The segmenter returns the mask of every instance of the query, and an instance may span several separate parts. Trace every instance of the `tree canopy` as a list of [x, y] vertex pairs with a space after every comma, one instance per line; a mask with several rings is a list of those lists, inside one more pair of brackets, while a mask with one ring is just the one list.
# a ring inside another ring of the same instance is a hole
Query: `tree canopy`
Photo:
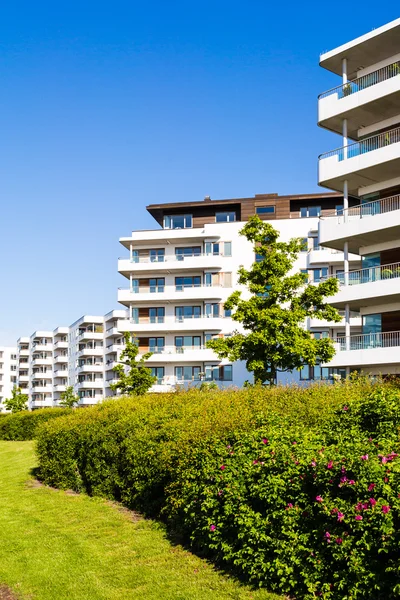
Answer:
[[153, 376], [150, 369], [144, 363], [152, 356], [151, 352], [145, 353], [138, 360], [139, 348], [136, 342], [131, 340], [130, 334], [127, 331], [124, 336], [125, 340], [125, 347], [120, 356], [120, 363], [113, 368], [113, 371], [117, 373], [119, 377], [118, 381], [110, 385], [111, 390], [118, 391], [122, 394], [142, 395], [146, 393], [158, 378]]
[[4, 403], [5, 408], [13, 413], [22, 411], [27, 410], [28, 406], [28, 395], [23, 393], [20, 387], [15, 386], [12, 390], [12, 394], [11, 398], [5, 400]]
[[248, 289], [245, 295], [239, 290], [234, 291], [224, 304], [224, 308], [232, 311], [232, 319], [242, 325], [243, 331], [236, 330], [231, 337], [214, 339], [208, 342], [208, 347], [212, 348], [220, 358], [227, 358], [232, 361], [245, 360], [247, 369], [253, 373], [256, 382], [274, 384], [278, 371], [291, 371], [305, 366], [330, 361], [334, 354], [333, 342], [328, 338], [315, 339], [305, 327], [307, 316], [338, 323], [341, 319], [337, 310], [326, 303], [324, 299], [335, 294], [339, 288], [337, 278], [330, 278], [317, 284], [308, 283], [307, 274], [292, 270], [304, 243], [302, 239], [294, 238], [287, 242], [279, 241], [279, 232], [268, 222], [260, 220], [258, 216], [252, 216], [239, 233], [253, 243], [254, 251], [260, 259], [249, 269], [240, 266], [238, 283]]

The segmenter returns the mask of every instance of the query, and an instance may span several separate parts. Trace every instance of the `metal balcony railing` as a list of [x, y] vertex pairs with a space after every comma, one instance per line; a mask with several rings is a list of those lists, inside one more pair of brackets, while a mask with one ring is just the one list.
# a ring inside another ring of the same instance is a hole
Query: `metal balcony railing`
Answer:
[[380, 348], [395, 347], [400, 347], [400, 331], [395, 331], [393, 332], [380, 332], [365, 334], [355, 335], [347, 337], [339, 338], [335, 341], [339, 344], [339, 351], [352, 350], [364, 350]]
[[396, 128], [385, 132], [374, 135], [370, 137], [366, 138], [361, 141], [324, 153], [319, 156], [319, 160], [323, 160], [332, 157], [337, 156], [339, 161], [341, 161], [365, 154], [366, 153], [383, 148], [390, 145], [400, 142], [400, 128]]
[[400, 209], [400, 195], [395, 195], [389, 197], [376, 200], [351, 207], [347, 209], [343, 209], [340, 215], [334, 213], [321, 216], [320, 219], [336, 217], [339, 224], [344, 222], [344, 216], [359, 218], [364, 218], [392, 212]]
[[204, 253], [199, 252], [191, 255], [168, 255], [153, 257], [147, 256], [131, 257], [120, 257], [119, 260], [128, 260], [133, 263], [146, 263], [155, 263], [178, 262], [183, 262], [186, 260], [194, 258], [209, 257], [217, 256], [220, 257], [226, 257], [223, 253], [212, 252]]
[[396, 62], [379, 69], [373, 72], [342, 84], [322, 93], [318, 97], [319, 100], [334, 94], [337, 94], [339, 99], [346, 97], [363, 90], [389, 79], [400, 74], [400, 62]]
[[132, 317], [129, 319], [131, 324], [162, 324], [183, 323], [187, 321], [191, 321], [195, 319], [216, 319], [229, 318], [222, 314], [199, 314], [201, 315], [181, 316], [166, 316], [164, 317], [160, 316], [143, 318], [136, 318]]
[[[400, 278], [400, 263], [394, 263], [390, 264], [373, 267], [355, 270], [348, 272], [348, 285], [356, 285], [389, 279]], [[339, 281], [341, 285], [345, 284], [345, 273], [336, 274], [336, 277]]]
[[196, 345], [194, 346], [186, 346], [182, 347], [176, 346], [170, 346], [150, 347], [145, 350], [142, 348], [139, 349], [141, 354], [147, 352], [151, 352], [154, 354], [183, 354], [192, 352], [200, 350], [205, 350], [208, 348], [204, 345]]

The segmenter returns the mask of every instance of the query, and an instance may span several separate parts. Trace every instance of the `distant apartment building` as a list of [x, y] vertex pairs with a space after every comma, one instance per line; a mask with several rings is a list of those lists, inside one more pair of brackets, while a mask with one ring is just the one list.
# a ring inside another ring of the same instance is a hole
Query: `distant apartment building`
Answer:
[[[146, 207], [157, 223], [155, 230], [135, 231], [128, 237], [121, 238], [120, 242], [126, 250], [126, 255], [119, 259], [118, 270], [127, 280], [128, 285], [119, 289], [118, 299], [127, 309], [130, 318], [118, 321], [117, 329], [122, 332], [128, 331], [136, 336], [141, 354], [148, 352], [153, 353], [147, 364], [157, 378], [153, 391], [163, 391], [192, 382], [215, 381], [221, 386], [242, 386], [245, 381], [251, 378], [242, 362], [230, 363], [227, 359], [221, 360], [206, 345], [210, 338], [231, 335], [238, 326], [224, 308], [224, 303], [233, 290], [239, 289], [237, 272], [241, 264], [249, 268], [258, 258], [249, 242], [238, 234], [250, 216], [256, 214], [263, 220], [269, 220], [280, 233], [281, 239], [286, 241], [293, 237], [305, 238], [304, 249], [293, 268], [307, 272], [311, 281], [317, 282], [330, 275], [340, 275], [344, 270], [344, 252], [320, 247], [318, 236], [319, 217], [333, 213], [339, 215], [343, 214], [343, 193], [322, 193], [306, 195], [282, 196], [275, 194], [261, 194], [251, 198], [212, 200], [208, 197], [201, 201], [151, 205]], [[302, 371], [279, 375], [278, 382], [329, 379], [331, 373], [328, 367], [317, 366], [310, 368], [306, 366]], [[336, 324], [311, 319], [305, 325], [317, 336], [345, 336], [344, 321]], [[348, 259], [354, 268], [362, 266], [359, 255], [348, 254]], [[361, 330], [360, 315], [354, 311], [352, 315], [354, 326]]]
[[[339, 274], [340, 290], [330, 303], [345, 313], [345, 336], [336, 337], [336, 354], [329, 366], [347, 371], [360, 370], [373, 374], [400, 374], [400, 18], [320, 56], [320, 65], [342, 79], [340, 84], [319, 96], [318, 105], [319, 125], [342, 136], [338, 148], [319, 156], [319, 184], [343, 195], [343, 210], [340, 214], [322, 215], [319, 226], [319, 242], [323, 246], [344, 254], [344, 272]], [[361, 331], [353, 323], [352, 316], [355, 312], [361, 315]], [[357, 267], [351, 260], [351, 256], [357, 256], [362, 263]]]
[[12, 347], [0, 346], [0, 412], [5, 412], [4, 400], [10, 398], [13, 387], [16, 385], [17, 377], [17, 347]]
[[80, 406], [93, 404], [106, 397], [113, 395], [110, 385], [115, 375], [112, 369], [119, 357], [124, 345], [123, 335], [116, 331], [116, 323], [126, 315], [125, 310], [115, 310], [104, 316], [85, 315], [68, 327], [59, 327], [52, 331], [36, 331], [29, 337], [21, 337], [17, 343], [15, 366], [16, 383], [29, 398], [29, 408], [34, 409], [54, 406], [58, 405], [62, 394], [68, 386], [72, 386], [75, 393], [80, 399]]

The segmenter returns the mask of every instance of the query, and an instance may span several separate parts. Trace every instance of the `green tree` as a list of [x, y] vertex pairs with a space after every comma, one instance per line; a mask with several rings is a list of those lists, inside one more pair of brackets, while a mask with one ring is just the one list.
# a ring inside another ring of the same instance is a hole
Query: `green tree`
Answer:
[[27, 410], [28, 396], [27, 394], [23, 394], [21, 388], [14, 386], [11, 398], [5, 400], [4, 403], [5, 408], [13, 413], [22, 411]]
[[254, 251], [260, 258], [260, 262], [255, 262], [249, 270], [239, 267], [239, 284], [247, 287], [248, 293], [244, 298], [241, 291], [234, 291], [224, 304], [225, 309], [232, 310], [232, 319], [242, 324], [244, 332], [235, 331], [232, 337], [215, 339], [208, 342], [208, 347], [213, 349], [220, 358], [227, 358], [232, 361], [241, 360], [246, 361], [247, 369], [254, 374], [255, 382], [273, 384], [276, 380], [277, 372], [298, 369], [307, 364], [312, 366], [320, 362], [327, 362], [334, 356], [334, 348], [330, 338], [314, 339], [304, 326], [307, 316], [337, 322], [341, 320], [337, 310], [325, 303], [325, 298], [334, 295], [338, 288], [338, 281], [334, 277], [315, 285], [307, 283], [307, 275], [300, 272], [293, 272], [293, 265], [303, 247], [304, 242], [299, 238], [294, 238], [287, 242], [278, 242], [279, 234], [270, 223], [261, 221], [258, 216], [253, 216], [239, 232], [254, 244]]
[[151, 352], [145, 353], [137, 360], [139, 349], [137, 343], [131, 340], [130, 334], [127, 331], [124, 336], [125, 340], [125, 347], [120, 356], [120, 364], [116, 365], [113, 369], [118, 375], [120, 380], [110, 385], [112, 390], [125, 394], [141, 395], [145, 394], [156, 381], [157, 377], [153, 376], [150, 369], [145, 366], [145, 362], [152, 356]]
[[73, 386], [68, 386], [65, 391], [61, 393], [60, 398], [59, 406], [67, 408], [73, 408], [78, 404], [79, 400], [79, 396], [75, 395], [74, 393]]

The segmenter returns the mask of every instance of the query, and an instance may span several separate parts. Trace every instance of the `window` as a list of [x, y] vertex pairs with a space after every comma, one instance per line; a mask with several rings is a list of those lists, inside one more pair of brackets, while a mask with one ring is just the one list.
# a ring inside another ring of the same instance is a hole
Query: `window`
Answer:
[[232, 255], [232, 243], [230, 242], [223, 242], [224, 250], [223, 252], [224, 256], [229, 257], [233, 256]]
[[176, 306], [175, 309], [175, 320], [178, 322], [182, 322], [186, 319], [195, 318], [201, 318], [201, 306]]
[[162, 384], [164, 376], [164, 367], [151, 367], [151, 373], [153, 377], [157, 377], [156, 385], [157, 384], [159, 385]]
[[324, 268], [314, 269], [312, 270], [313, 274], [313, 282], [315, 283], [319, 282], [328, 278], [328, 267], [322, 267]]
[[11, 360], [16, 360], [17, 359], [17, 355], [15, 354], [11, 354]]
[[205, 254], [210, 255], [214, 255], [232, 256], [232, 242], [205, 242]]
[[171, 216], [164, 216], [164, 229], [177, 229], [192, 228], [192, 215], [173, 215]]
[[300, 380], [310, 380], [310, 369], [309, 365], [303, 365], [303, 366], [300, 370]]
[[311, 334], [313, 338], [318, 340], [321, 339], [329, 337], [329, 335], [328, 331], [322, 331], [318, 332], [312, 332], [312, 334]]
[[178, 352], [183, 352], [185, 348], [192, 348], [192, 349], [201, 347], [201, 336], [175, 336], [175, 346]]
[[132, 279], [131, 286], [131, 291], [134, 293], [139, 293], [139, 279]]
[[325, 367], [320, 367], [322, 366], [318, 363], [312, 367], [308, 365], [304, 365], [300, 370], [300, 380], [304, 381], [311, 380], [317, 380], [315, 381], [324, 380], [329, 380], [329, 368]]
[[149, 254], [150, 262], [164, 262], [165, 250], [163, 249], [150, 249]]
[[306, 280], [304, 281], [308, 282], [309, 275], [308, 273], [308, 269], [301, 269], [301, 273], [305, 275], [306, 276]]
[[212, 365], [205, 367], [205, 379], [209, 381], [211, 380], [218, 381], [233, 381], [233, 370], [232, 365]]
[[344, 208], [343, 204], [340, 204], [335, 206], [335, 211], [336, 215], [343, 215], [343, 212]]
[[150, 323], [163, 323], [165, 318], [165, 308], [163, 307], [158, 307], [154, 308], [149, 308], [149, 319]]
[[176, 291], [183, 291], [185, 287], [186, 288], [191, 287], [200, 287], [201, 285], [201, 276], [189, 276], [185, 277], [175, 277], [175, 281]]
[[216, 217], [216, 221], [217, 223], [226, 222], [231, 222], [236, 221], [236, 213], [233, 211], [228, 211], [226, 212], [217, 212], [215, 216]]
[[162, 353], [164, 350], [165, 342], [165, 338], [163, 337], [150, 337], [149, 340], [149, 351], [155, 353]]
[[271, 214], [275, 213], [275, 206], [258, 206], [260, 207], [256, 207], [256, 214], [259, 215], [267, 214]]
[[220, 305], [217, 303], [206, 303], [205, 306], [205, 314], [206, 318], [218, 318], [220, 315]]
[[201, 254], [201, 249], [200, 245], [195, 247], [179, 247], [175, 249], [175, 255], [177, 259], [178, 260], [182, 260], [186, 257], [200, 256]]
[[319, 238], [316, 236], [314, 236], [310, 239], [312, 239], [312, 246], [313, 250], [321, 250], [321, 248], [319, 244]]
[[301, 207], [300, 210], [300, 216], [301, 218], [314, 217], [319, 217], [321, 213], [321, 206], [307, 206], [305, 207]]
[[149, 281], [149, 289], [150, 293], [160, 293], [164, 292], [165, 280], [164, 278], [151, 278]]
[[308, 250], [308, 238], [303, 238], [302, 241], [301, 252], [307, 252]]
[[175, 368], [175, 376], [178, 381], [187, 381], [200, 380], [201, 366], [180, 366]]
[[228, 287], [232, 287], [232, 273], [228, 272], [223, 273], [219, 272], [220, 273], [205, 273], [204, 280], [207, 287], [215, 286]]

